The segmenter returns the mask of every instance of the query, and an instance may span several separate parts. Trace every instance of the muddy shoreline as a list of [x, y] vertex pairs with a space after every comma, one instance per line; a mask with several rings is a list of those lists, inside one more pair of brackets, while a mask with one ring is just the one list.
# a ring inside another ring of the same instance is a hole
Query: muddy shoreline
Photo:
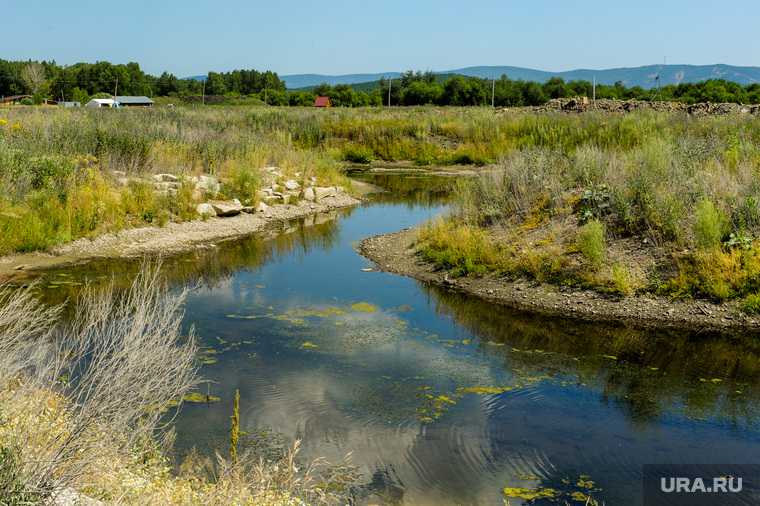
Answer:
[[212, 218], [180, 223], [170, 223], [163, 227], [150, 226], [123, 230], [119, 232], [106, 234], [90, 239], [81, 239], [57, 247], [48, 253], [37, 252], [0, 257], [0, 282], [23, 278], [40, 271], [81, 264], [100, 259], [127, 259], [145, 256], [172, 256], [220, 242], [252, 235], [275, 228], [287, 221], [326, 213], [360, 204], [361, 200], [342, 193], [321, 200], [317, 203], [303, 201], [295, 205], [281, 205], [271, 206], [266, 213], [246, 214], [224, 218]]
[[379, 269], [474, 295], [490, 302], [527, 312], [593, 322], [620, 323], [640, 328], [652, 328], [723, 332], [760, 331], [760, 318], [747, 315], [741, 312], [736, 302], [717, 304], [697, 300], [677, 301], [652, 295], [632, 296], [617, 299], [586, 290], [570, 290], [526, 280], [511, 281], [497, 276], [451, 278], [447, 273], [424, 261], [417, 255], [414, 246], [416, 230], [408, 229], [399, 232], [367, 238], [360, 243], [359, 250], [361, 254], [375, 263]]

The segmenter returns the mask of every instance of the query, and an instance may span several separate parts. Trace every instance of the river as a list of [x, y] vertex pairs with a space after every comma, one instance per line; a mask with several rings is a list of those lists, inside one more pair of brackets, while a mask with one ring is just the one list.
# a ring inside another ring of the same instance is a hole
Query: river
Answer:
[[[760, 451], [757, 384], [760, 373], [760, 346], [754, 336], [727, 336], [649, 331], [536, 317], [487, 304], [468, 296], [382, 272], [366, 271], [373, 266], [354, 250], [361, 238], [414, 226], [446, 211], [441, 180], [400, 180], [387, 176], [377, 181], [395, 191], [328, 218], [293, 222], [274, 238], [250, 238], [191, 253], [166, 262], [165, 269], [177, 285], [192, 286], [186, 307], [185, 328], [193, 327], [204, 349], [201, 373], [210, 383], [202, 389], [222, 400], [208, 404], [185, 404], [177, 420], [177, 452], [181, 455], [194, 446], [203, 452], [227, 448], [232, 397], [239, 388], [242, 428], [264, 453], [301, 438], [304, 460], [320, 456], [338, 462], [348, 453], [363, 474], [356, 494], [358, 503], [433, 505], [456, 504], [503, 504], [503, 488], [550, 488], [566, 495], [583, 493], [609, 505], [641, 505], [641, 465], [655, 463], [755, 463]], [[135, 266], [101, 263], [49, 274], [51, 293], [74, 289], [81, 280], [111, 277], [114, 273], [127, 277]]]

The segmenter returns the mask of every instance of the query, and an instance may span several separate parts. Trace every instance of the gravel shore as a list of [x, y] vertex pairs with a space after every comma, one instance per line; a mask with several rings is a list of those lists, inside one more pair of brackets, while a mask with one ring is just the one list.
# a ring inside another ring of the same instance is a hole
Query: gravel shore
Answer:
[[760, 330], [760, 319], [742, 313], [735, 302], [716, 304], [697, 300], [678, 301], [652, 295], [617, 298], [607, 297], [591, 291], [562, 289], [553, 285], [539, 284], [526, 280], [513, 281], [494, 276], [451, 278], [447, 273], [424, 261], [417, 255], [414, 246], [416, 231], [412, 229], [365, 239], [359, 246], [361, 254], [376, 263], [379, 269], [475, 295], [489, 301], [521, 310], [553, 316], [568, 317], [587, 321], [620, 322], [637, 327], [650, 328], [671, 328], [727, 332]]
[[321, 200], [317, 203], [302, 201], [295, 205], [272, 205], [265, 213], [247, 214], [224, 218], [212, 218], [180, 223], [170, 223], [163, 227], [143, 227], [124, 230], [117, 233], [102, 235], [92, 239], [81, 239], [58, 247], [49, 253], [33, 253], [0, 257], [0, 281], [13, 279], [31, 271], [54, 268], [95, 259], [112, 258], [131, 258], [152, 255], [170, 256], [191, 250], [202, 245], [254, 234], [284, 221], [332, 211], [336, 209], [358, 205], [360, 201], [344, 192]]

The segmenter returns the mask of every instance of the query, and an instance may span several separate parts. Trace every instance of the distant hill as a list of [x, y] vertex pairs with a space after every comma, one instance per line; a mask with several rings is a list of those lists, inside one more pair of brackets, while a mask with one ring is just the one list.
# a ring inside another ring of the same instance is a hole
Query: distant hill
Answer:
[[[456, 69], [435, 73], [442, 74], [455, 74], [492, 79], [506, 74], [510, 79], [543, 82], [553, 77], [560, 77], [567, 81], [576, 80], [585, 80], [590, 81], [595, 77], [599, 84], [613, 84], [620, 80], [626, 87], [639, 86], [646, 88], [652, 88], [657, 86], [656, 76], [660, 76], [661, 85], [696, 82], [712, 79], [724, 79], [745, 85], [760, 82], [760, 67], [745, 67], [717, 64], [715, 65], [653, 65], [637, 67], [595, 70], [581, 69], [559, 72], [551, 72], [519, 67], [505, 66], [479, 66]], [[401, 72], [385, 72], [387, 73], [334, 75], [306, 74], [286, 75], [281, 77], [289, 89], [314, 87], [325, 82], [330, 85], [368, 83], [389, 77], [396, 78], [400, 76]]]

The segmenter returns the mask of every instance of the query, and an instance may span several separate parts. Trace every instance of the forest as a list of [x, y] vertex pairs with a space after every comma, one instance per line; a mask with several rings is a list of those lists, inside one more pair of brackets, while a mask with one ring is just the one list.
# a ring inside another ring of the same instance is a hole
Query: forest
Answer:
[[[488, 106], [505, 107], [540, 106], [552, 99], [594, 95], [593, 83], [586, 81], [565, 81], [560, 78], [553, 78], [543, 83], [510, 79], [506, 74], [495, 80], [430, 72], [408, 71], [396, 79], [349, 85], [335, 85], [323, 84], [313, 88], [289, 90], [275, 71], [241, 70], [226, 72], [209, 72], [205, 77], [181, 78], [167, 72], [155, 77], [143, 71], [138, 63], [114, 64], [107, 62], [85, 63], [63, 66], [50, 62], [0, 60], [0, 97], [28, 94], [32, 103], [41, 103], [46, 100], [57, 100], [86, 102], [91, 98], [117, 94], [175, 98], [180, 102], [235, 105], [311, 106], [316, 96], [329, 96], [334, 107], [441, 105], [445, 106]], [[731, 103], [760, 104], [760, 82], [744, 86], [727, 80], [714, 79], [696, 83], [684, 83], [646, 89], [638, 86], [627, 87], [621, 81], [611, 85], [597, 84], [595, 92], [597, 98], [628, 100]]]

